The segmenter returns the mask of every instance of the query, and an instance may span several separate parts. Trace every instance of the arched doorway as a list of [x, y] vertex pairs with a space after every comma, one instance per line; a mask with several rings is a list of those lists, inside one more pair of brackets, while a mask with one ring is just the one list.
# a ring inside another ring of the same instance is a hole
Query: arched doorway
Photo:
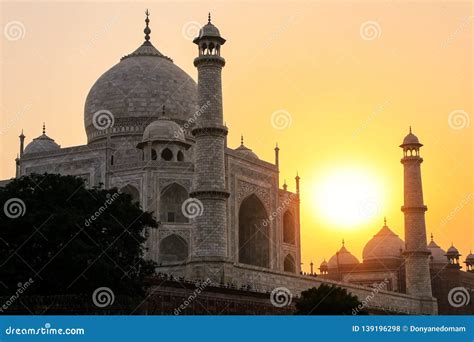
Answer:
[[130, 195], [132, 199], [132, 202], [137, 203], [141, 202], [140, 201], [140, 194], [137, 188], [133, 186], [128, 184], [120, 189], [120, 192], [123, 193]]
[[269, 254], [270, 250], [269, 231], [268, 224], [264, 224], [268, 217], [267, 213], [262, 203], [258, 198], [258, 197], [252, 194], [243, 201], [240, 207], [239, 214], [239, 262], [252, 265], [269, 268]]
[[181, 237], [175, 234], [168, 236], [162, 240], [159, 245], [159, 263], [178, 262], [185, 261], [188, 257], [188, 245], [186, 241]]
[[181, 208], [184, 201], [189, 198], [188, 193], [185, 188], [180, 185], [176, 183], [171, 184], [161, 191], [159, 213], [161, 222], [178, 223], [186, 223], [190, 221], [184, 216]]
[[290, 254], [289, 254], [285, 257], [284, 262], [284, 271], [286, 272], [290, 272], [294, 273], [296, 272], [296, 268], [295, 261], [292, 255]]
[[295, 244], [295, 234], [294, 221], [293, 216], [290, 211], [286, 211], [283, 216], [283, 242], [286, 243], [291, 244]]

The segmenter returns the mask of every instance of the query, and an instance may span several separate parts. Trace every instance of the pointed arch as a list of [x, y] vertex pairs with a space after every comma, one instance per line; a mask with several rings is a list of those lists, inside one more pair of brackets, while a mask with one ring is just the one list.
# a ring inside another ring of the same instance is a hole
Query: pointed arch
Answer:
[[291, 244], [295, 244], [296, 239], [295, 238], [295, 231], [294, 218], [290, 211], [288, 210], [284, 213], [283, 218], [283, 242], [286, 243]]
[[290, 254], [289, 254], [285, 257], [284, 262], [284, 271], [287, 272], [295, 273], [296, 271], [296, 266], [295, 261], [292, 255]]
[[188, 257], [189, 252], [188, 249], [188, 244], [185, 239], [176, 234], [172, 234], [161, 240], [159, 246], [159, 263], [180, 262], [185, 261]]
[[135, 186], [128, 184], [126, 185], [120, 189], [120, 192], [123, 193], [130, 195], [132, 199], [132, 202], [136, 203], [137, 201], [139, 204], [140, 200], [140, 195], [139, 191]]
[[255, 194], [252, 194], [242, 201], [239, 211], [239, 262], [262, 267], [269, 267], [270, 251], [268, 216], [263, 204]]
[[184, 216], [181, 208], [184, 201], [189, 198], [187, 190], [182, 186], [176, 183], [172, 183], [164, 188], [161, 192], [160, 197], [159, 216], [161, 222], [178, 223], [187, 223], [189, 222], [188, 218]]

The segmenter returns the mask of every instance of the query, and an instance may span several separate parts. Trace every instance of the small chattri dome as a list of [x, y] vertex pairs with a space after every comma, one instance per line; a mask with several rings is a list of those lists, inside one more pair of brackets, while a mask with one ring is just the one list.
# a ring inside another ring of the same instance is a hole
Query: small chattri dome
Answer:
[[470, 252], [467, 256], [466, 259], [466, 263], [471, 264], [469, 265], [474, 265], [474, 255], [471, 250]]
[[409, 146], [415, 146], [419, 147], [423, 146], [419, 141], [418, 137], [412, 133], [411, 127], [410, 127], [408, 136], [406, 135], [403, 141], [402, 145], [400, 145], [400, 147]]
[[376, 235], [372, 239], [368, 241], [363, 250], [363, 260], [365, 261], [387, 259], [401, 259], [402, 255], [401, 253], [403, 250], [405, 245], [403, 240], [388, 227], [384, 219], [384, 225]]
[[428, 249], [431, 253], [431, 257], [430, 259], [433, 264], [446, 264], [448, 261], [446, 257], [446, 252], [439, 246], [436, 243], [433, 239], [433, 235], [431, 235], [431, 240], [427, 247]]
[[259, 159], [257, 155], [249, 148], [244, 145], [243, 140], [243, 136], [241, 136], [241, 145], [237, 148], [234, 150], [237, 152], [241, 155], [245, 157], [256, 158], [254, 159]]
[[323, 268], [328, 266], [328, 264], [326, 260], [324, 259], [322, 263], [320, 264], [320, 268]]
[[45, 126], [43, 123], [43, 130], [42, 135], [36, 138], [26, 146], [24, 150], [24, 154], [39, 153], [43, 152], [56, 151], [60, 149], [60, 145], [57, 144], [52, 138], [48, 137], [45, 133]]
[[359, 260], [346, 249], [344, 245], [344, 240], [342, 246], [340, 249], [336, 254], [329, 259], [328, 263], [328, 267], [332, 269], [334, 268], [338, 268], [338, 266], [355, 265], [359, 264]]
[[449, 256], [456, 257], [460, 256], [458, 249], [452, 244], [447, 251], [446, 256], [451, 257]]
[[214, 40], [221, 44], [225, 43], [225, 39], [221, 36], [219, 31], [217, 27], [211, 23], [211, 16], [209, 12], [208, 19], [208, 23], [201, 28], [199, 32], [199, 36], [194, 39], [193, 42], [196, 43], [203, 39], [209, 39]]
[[177, 142], [186, 143], [184, 131], [182, 129], [178, 124], [167, 117], [164, 116], [150, 123], [145, 129], [143, 134], [142, 141], [136, 147], [141, 147], [148, 142]]

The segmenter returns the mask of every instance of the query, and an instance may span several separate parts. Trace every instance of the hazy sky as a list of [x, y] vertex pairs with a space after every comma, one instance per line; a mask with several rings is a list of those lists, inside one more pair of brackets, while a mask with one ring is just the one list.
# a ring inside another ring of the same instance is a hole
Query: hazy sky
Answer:
[[[364, 243], [380, 229], [385, 214], [391, 228], [403, 238], [401, 150], [398, 146], [411, 125], [424, 146], [421, 151], [428, 235], [432, 231], [436, 240], [445, 250], [453, 241], [464, 256], [474, 247], [473, 128], [473, 5], [471, 1], [404, 1], [231, 2], [80, 2], [1, 2], [2, 39], [1, 44], [0, 157], [1, 161], [0, 180], [14, 176], [14, 159], [18, 151], [18, 136], [23, 128], [28, 141], [41, 134], [42, 121], [46, 122], [48, 135], [63, 147], [84, 144], [86, 140], [83, 124], [84, 101], [90, 88], [99, 76], [142, 43], [145, 7], [151, 10], [152, 43], [196, 80], [196, 71], [192, 63], [197, 51], [190, 39], [207, 19], [207, 12], [212, 11], [213, 21], [227, 40], [221, 51], [227, 62], [223, 74], [225, 120], [230, 130], [228, 138], [229, 146], [237, 147], [242, 133], [246, 144], [263, 159], [273, 162], [275, 142], [281, 147], [281, 180], [287, 179], [290, 190], [294, 190], [294, 178], [298, 170], [301, 179], [302, 255], [305, 270], [312, 258], [316, 264], [334, 254], [344, 237], [347, 248], [360, 259]], [[345, 227], [330, 222], [320, 210], [318, 197], [329, 177], [344, 170], [364, 175], [376, 185], [379, 196], [373, 206], [370, 219], [361, 224]], [[271, 119], [276, 111], [289, 119], [280, 126]]]

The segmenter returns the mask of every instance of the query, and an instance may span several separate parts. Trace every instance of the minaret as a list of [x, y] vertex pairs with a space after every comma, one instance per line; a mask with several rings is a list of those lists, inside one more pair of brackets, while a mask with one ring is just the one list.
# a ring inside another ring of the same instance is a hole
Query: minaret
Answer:
[[23, 133], [23, 129], [19, 137], [20, 141], [20, 155], [19, 153], [20, 158], [23, 156], [24, 148], [25, 135]]
[[194, 154], [195, 170], [193, 184], [193, 190], [190, 195], [201, 202], [203, 210], [201, 216], [197, 216], [195, 220], [195, 229], [193, 234], [190, 276], [194, 278], [209, 278], [214, 281], [227, 281], [222, 263], [226, 261], [228, 256], [227, 237], [227, 199], [230, 193], [226, 190], [224, 153], [228, 130], [223, 124], [221, 72], [226, 60], [220, 56], [220, 48], [225, 43], [225, 39], [221, 37], [218, 29], [213, 25], [209, 14], [208, 23], [201, 29], [198, 37], [192, 41], [198, 45], [199, 56], [194, 59], [194, 64], [198, 71], [198, 105], [202, 112], [196, 121], [196, 127], [191, 131], [195, 138]]
[[403, 150], [403, 158], [400, 160], [404, 167], [404, 204], [401, 209], [404, 214], [405, 224], [405, 251], [403, 254], [405, 258], [406, 282], [406, 294], [418, 296], [432, 297], [429, 263], [430, 252], [427, 248], [427, 242], [425, 222], [425, 212], [428, 208], [424, 205], [421, 174], [420, 166], [423, 160], [420, 156], [419, 150], [422, 145], [414, 134], [412, 134], [410, 126], [410, 132], [404, 139], [400, 146]]

